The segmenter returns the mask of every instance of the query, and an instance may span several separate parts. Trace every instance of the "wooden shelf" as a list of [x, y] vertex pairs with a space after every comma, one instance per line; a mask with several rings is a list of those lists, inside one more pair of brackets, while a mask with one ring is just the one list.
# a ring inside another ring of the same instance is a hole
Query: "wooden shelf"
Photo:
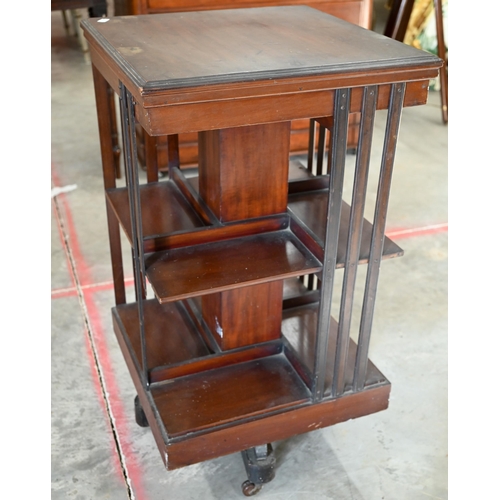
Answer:
[[281, 354], [184, 377], [151, 387], [151, 394], [157, 410], [169, 437], [186, 436], [194, 432], [211, 429], [267, 413], [302, 404], [309, 400], [310, 394], [307, 388], [286, 358]]
[[[324, 248], [324, 243], [326, 223], [326, 211], [328, 199], [328, 190], [323, 189], [321, 190], [293, 194], [289, 195], [289, 210], [293, 217], [298, 219], [321, 248]], [[341, 211], [341, 221], [339, 235], [339, 243], [337, 257], [337, 268], [343, 268], [346, 260], [347, 240], [349, 232], [349, 225], [350, 207], [347, 203], [343, 201]], [[367, 263], [370, 252], [371, 237], [373, 225], [364, 218], [363, 224], [360, 249], [359, 264]], [[393, 258], [402, 256], [404, 253], [403, 249], [387, 237], [384, 236], [383, 259]]]
[[[270, 342], [221, 353], [213, 342], [206, 342], [202, 330], [203, 326], [193, 320], [183, 302], [160, 304], [155, 298], [144, 301], [144, 323], [146, 356], [151, 383], [154, 383], [243, 362], [276, 354], [282, 351], [281, 342]], [[134, 369], [138, 374], [142, 369], [142, 357], [137, 303], [129, 303], [116, 306], [112, 310], [114, 331], [125, 352], [130, 354], [130, 362], [134, 365]], [[195, 307], [202, 307], [198, 302]], [[209, 346], [214, 345], [214, 350]]]
[[[289, 357], [292, 363], [308, 385], [311, 386], [314, 358], [314, 348], [316, 340], [317, 317], [318, 303], [313, 303], [283, 311], [282, 332], [285, 344], [285, 352]], [[333, 378], [335, 348], [337, 340], [338, 324], [335, 319], [331, 317], [328, 344], [328, 349], [325, 382], [325, 396], [331, 395], [331, 386]], [[352, 391], [357, 344], [350, 338], [348, 357], [346, 367], [346, 377], [345, 392]], [[385, 376], [380, 372], [372, 362], [368, 360], [365, 388], [389, 383]]]
[[[152, 381], [157, 382], [228, 366], [277, 354], [284, 348], [281, 341], [265, 343], [261, 345], [238, 349], [224, 353], [214, 351], [208, 347], [199, 330], [200, 325], [195, 326], [182, 304], [177, 302], [161, 305], [154, 298], [144, 302], [144, 312], [148, 367], [151, 372]], [[285, 352], [296, 371], [300, 374], [306, 385], [310, 386], [313, 367], [315, 339], [316, 335], [318, 302], [283, 310], [282, 331]], [[132, 355], [138, 372], [142, 368], [140, 335], [137, 304], [131, 303], [113, 307], [113, 317], [116, 333], [123, 339]], [[333, 364], [338, 327], [336, 320], [331, 317], [328, 347], [328, 359], [326, 380], [331, 382], [333, 375]], [[389, 382], [369, 359], [365, 384], [365, 388]], [[346, 391], [352, 390], [355, 357], [357, 346], [352, 339], [350, 343], [346, 375]], [[307, 295], [308, 291], [295, 280], [284, 280], [284, 290], [293, 290], [293, 295]], [[327, 395], [331, 391], [329, 386], [324, 388]], [[197, 300], [196, 307], [202, 307]]]
[[[278, 412], [296, 410], [309, 404], [311, 395], [306, 374], [312, 369], [313, 349], [317, 317], [317, 303], [284, 311], [283, 321], [284, 351], [281, 342], [277, 343], [237, 350], [232, 353], [212, 353], [205, 347], [178, 303], [159, 305], [154, 299], [145, 302], [146, 338], [151, 363], [177, 365], [170, 373], [164, 366], [152, 371], [151, 395], [156, 418], [165, 432], [166, 445], [173, 439], [192, 440], [201, 435], [261, 418], [271, 417]], [[115, 328], [120, 344], [126, 343], [125, 352], [140, 353], [139, 330], [137, 315], [137, 304], [125, 304], [113, 309]], [[382, 373], [369, 361], [365, 386], [366, 398], [376, 388], [391, 385]], [[349, 397], [353, 374], [356, 345], [351, 340], [347, 370], [346, 397]], [[332, 361], [336, 337], [336, 323], [332, 318], [328, 355]], [[332, 379], [333, 363], [329, 361], [326, 380]], [[136, 362], [135, 371], [140, 372], [140, 365]]]
[[[189, 319], [181, 304], [173, 303], [162, 305], [154, 299], [144, 301], [144, 327], [147, 350], [148, 369], [177, 364], [211, 354], [199, 333]], [[139, 319], [137, 303], [130, 303], [120, 305], [112, 309], [115, 328], [125, 340], [133, 356], [138, 369], [142, 369], [141, 349]]]
[[318, 272], [321, 268], [321, 263], [305, 248], [294, 234], [288, 230], [282, 230], [186, 247], [147, 255], [145, 260], [147, 277], [160, 303], [178, 300], [286, 278]]
[[[173, 181], [161, 181], [140, 186], [141, 209], [143, 224], [143, 238], [148, 238], [188, 231], [204, 227], [204, 223], [184, 197]], [[129, 240], [132, 241], [128, 192], [126, 188], [115, 188], [106, 190], [107, 197], [115, 213]]]
[[[193, 232], [210, 230], [210, 226], [206, 225], [193, 209], [172, 180], [142, 185], [140, 189], [143, 224], [143, 233], [145, 240], [150, 240], [150, 247], [146, 241], [146, 250], [153, 250], [157, 245], [151, 240], [174, 235], [186, 235], [185, 244], [179, 237], [177, 245], [188, 245]], [[319, 246], [323, 247], [325, 228], [326, 206], [328, 199], [328, 189], [289, 194], [289, 208], [291, 215], [302, 223]], [[107, 190], [108, 198], [129, 240], [132, 242], [128, 199], [126, 187]], [[345, 262], [350, 208], [344, 201], [342, 205], [337, 268], [342, 268]], [[372, 224], [364, 219], [359, 263], [366, 263], [369, 255]], [[385, 236], [383, 255], [384, 260], [404, 255], [404, 250], [391, 240]], [[311, 179], [306, 169], [297, 162], [291, 161], [291, 173], [295, 179]], [[195, 191], [198, 187], [198, 178], [194, 174], [186, 180]], [[217, 240], [222, 237], [214, 230], [212, 240]]]

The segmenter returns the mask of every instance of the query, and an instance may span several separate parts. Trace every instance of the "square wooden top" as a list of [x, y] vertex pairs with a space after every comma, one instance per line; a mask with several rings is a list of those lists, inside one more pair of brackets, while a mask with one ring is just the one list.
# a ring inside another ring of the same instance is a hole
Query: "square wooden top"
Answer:
[[327, 75], [354, 74], [396, 70], [407, 70], [439, 67], [442, 60], [432, 55], [306, 6], [288, 6], [131, 16], [84, 20], [81, 25], [92, 47], [99, 47], [102, 56], [141, 91], [161, 91], [218, 84], [230, 84], [302, 77], [323, 77]]

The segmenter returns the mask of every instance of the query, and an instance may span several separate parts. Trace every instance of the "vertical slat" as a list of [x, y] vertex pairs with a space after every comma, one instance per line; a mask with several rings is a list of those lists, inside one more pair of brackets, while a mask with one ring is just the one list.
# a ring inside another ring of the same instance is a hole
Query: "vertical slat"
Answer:
[[[324, 175], [330, 175], [331, 169], [331, 164], [330, 157], [328, 154], [328, 159], [326, 169], [325, 168], [321, 174]], [[325, 140], [328, 139], [329, 141], [330, 137], [330, 130], [327, 128], [325, 128], [326, 133], [326, 137]], [[350, 130], [349, 119], [348, 122], [348, 136], [347, 141], [349, 145], [349, 137], [351, 132]]]
[[171, 135], [167, 136], [168, 158], [168, 169], [170, 177], [172, 177], [171, 173], [173, 168], [180, 168], [179, 140], [178, 135]]
[[[307, 169], [311, 174], [315, 174], [313, 169], [314, 165], [314, 160], [316, 145], [316, 127], [317, 125], [315, 119], [310, 119], [309, 126], [309, 137], [308, 150]], [[311, 290], [312, 282], [312, 278], [308, 275], [304, 275], [299, 278], [302, 283], [306, 286], [308, 290]]]
[[309, 138], [308, 155], [307, 168], [310, 173], [314, 173], [313, 169], [316, 144], [315, 138], [316, 136], [316, 121], [311, 118], [309, 128]]
[[385, 135], [375, 211], [370, 250], [362, 309], [354, 375], [353, 390], [358, 391], [362, 390], [365, 383], [368, 359], [369, 344], [373, 320], [376, 293], [383, 248], [384, 235], [388, 206], [390, 187], [394, 163], [396, 147], [406, 85], [402, 83], [392, 84]]
[[319, 124], [318, 142], [317, 153], [317, 160], [316, 175], [323, 175], [323, 166], [325, 150], [325, 133], [326, 129], [323, 125]]
[[312, 275], [308, 275], [307, 288], [307, 289], [311, 291], [315, 289], [315, 284], [314, 275], [310, 274]]
[[142, 221], [140, 200], [137, 151], [136, 142], [134, 108], [133, 97], [121, 82], [120, 85], [120, 102], [122, 125], [122, 133], [124, 145], [124, 154], [126, 177], [129, 199], [132, 235], [133, 244], [132, 245], [135, 288], [138, 311], [139, 325], [141, 345], [142, 371], [143, 384], [147, 387], [149, 383], [148, 364], [147, 366], [144, 320], [144, 307], [143, 303], [146, 294], [143, 244]]
[[315, 403], [324, 397], [326, 367], [331, 305], [333, 296], [334, 274], [336, 265], [342, 196], [347, 145], [348, 123], [348, 115], [350, 103], [350, 89], [339, 89], [335, 90], [332, 131], [330, 135], [329, 160], [332, 164], [329, 185], [329, 196], [327, 210], [325, 242], [325, 256], [320, 281], [321, 281], [320, 294], [313, 375], [312, 397]]
[[111, 125], [111, 137], [115, 168], [115, 175], [116, 179], [120, 179], [121, 177], [120, 160], [121, 152], [119, 144], [119, 139], [116, 119], [117, 115], [115, 105], [115, 94], [113, 89], [108, 85], [108, 96], [110, 115], [109, 117]]
[[145, 158], [147, 177], [147, 182], [157, 182], [159, 177], [158, 174], [158, 161], [157, 142], [157, 138], [149, 135], [145, 130], [143, 133], [144, 140], [145, 154]]
[[368, 180], [369, 165], [377, 99], [377, 86], [369, 86], [364, 89], [360, 129], [358, 141], [358, 153], [356, 159], [347, 244], [346, 258], [340, 306], [337, 342], [335, 353], [334, 373], [332, 393], [334, 397], [343, 394], [345, 386], [345, 375], [348, 357], [349, 339], [354, 298], [354, 293], [359, 257], [365, 203]]
[[[113, 138], [116, 128], [116, 111], [112, 99], [114, 96], [110, 94], [112, 89], [94, 65], [92, 65], [98, 122], [101, 150], [101, 158], [103, 170], [103, 178], [105, 190], [116, 187], [116, 160], [115, 142]], [[113, 210], [106, 199], [106, 207], [113, 280], [114, 284], [115, 304], [124, 304], [126, 301], [122, 252], [120, 238], [120, 230], [119, 223]]]

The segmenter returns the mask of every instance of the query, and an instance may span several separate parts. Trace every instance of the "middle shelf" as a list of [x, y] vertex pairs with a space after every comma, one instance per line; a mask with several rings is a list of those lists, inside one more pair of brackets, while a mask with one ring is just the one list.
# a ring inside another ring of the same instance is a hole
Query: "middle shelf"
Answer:
[[[228, 223], [210, 222], [212, 214], [200, 213], [204, 205], [188, 201], [197, 197], [197, 176], [186, 178], [178, 173], [171, 179], [140, 185], [140, 191], [144, 251], [147, 255], [146, 264], [147, 275], [161, 302], [181, 299], [186, 295], [210, 293], [218, 289], [222, 290], [294, 276], [316, 273], [321, 269], [326, 223], [326, 206], [328, 202], [328, 191], [322, 178], [312, 179], [310, 185], [306, 181], [304, 190], [292, 189], [288, 197], [288, 213]], [[115, 188], [107, 191], [107, 198], [130, 242], [132, 238], [127, 188]], [[341, 269], [345, 265], [348, 241], [351, 208], [346, 202], [342, 202], [336, 267]], [[366, 263], [370, 253], [372, 230], [372, 224], [364, 218], [362, 229], [359, 257], [359, 263]], [[403, 249], [385, 236], [382, 259], [397, 257], [403, 255]], [[187, 199], [184, 195], [185, 191], [190, 193]]]
[[[284, 353], [307, 387], [311, 387], [318, 322], [318, 293], [309, 291], [297, 278], [283, 280], [283, 307], [281, 313], [281, 334], [277, 339], [223, 351], [218, 346], [201, 318], [201, 301], [197, 299], [160, 304], [154, 298], [143, 302], [144, 311], [145, 357], [151, 383], [176, 379]], [[130, 353], [136, 372], [143, 371], [143, 361], [138, 307], [136, 302], [116, 306], [112, 311], [114, 328], [122, 346]], [[325, 394], [329, 393], [334, 370], [333, 364], [338, 334], [338, 323], [332, 316], [329, 329], [327, 376], [325, 382]], [[346, 390], [351, 390], [354, 377], [354, 368], [357, 346], [351, 339], [346, 370]], [[375, 386], [386, 379], [368, 359], [368, 367], [364, 386]]]

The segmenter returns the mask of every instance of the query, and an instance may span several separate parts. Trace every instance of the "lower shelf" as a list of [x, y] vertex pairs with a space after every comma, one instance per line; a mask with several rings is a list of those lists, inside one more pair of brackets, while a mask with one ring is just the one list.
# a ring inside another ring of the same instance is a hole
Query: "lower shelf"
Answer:
[[[200, 376], [181, 381], [177, 386], [153, 387], [147, 392], [138, 386], [138, 394], [166, 468], [171, 470], [276, 441], [384, 410], [389, 406], [390, 383], [386, 383], [357, 393], [350, 393], [335, 399], [325, 399], [318, 403], [312, 403], [307, 397], [307, 392], [297, 378], [284, 356], [276, 356], [259, 365], [257, 373], [253, 373], [257, 363], [246, 364], [247, 371], [239, 367], [206, 373], [204, 377]], [[278, 389], [278, 399], [274, 399], [270, 389]], [[218, 406], [218, 397], [224, 400], [223, 406]], [[258, 395], [257, 401], [252, 401], [252, 396]], [[248, 383], [252, 384], [252, 388], [246, 388]], [[185, 396], [179, 401], [179, 396]]]
[[[146, 390], [141, 381], [141, 348], [136, 304], [120, 305], [113, 309], [114, 329], [153, 434], [167, 468], [173, 469], [235, 452], [383, 410], [389, 405], [390, 382], [370, 363], [365, 389], [355, 393], [349, 390], [335, 399], [328, 397], [317, 403], [313, 402], [306, 372], [311, 371], [312, 351], [308, 348], [314, 340], [315, 305], [310, 304], [285, 311], [283, 317], [283, 339], [222, 353], [210, 349], [181, 303], [160, 304], [154, 299], [145, 302], [145, 324], [148, 355], [148, 363], [159, 363], [151, 371], [151, 384]], [[348, 365], [353, 365], [353, 356], [349, 355]], [[330, 329], [333, 335], [337, 332], [334, 327]], [[353, 353], [356, 347], [352, 342]]]
[[151, 389], [151, 394], [158, 412], [167, 431], [169, 438], [186, 437], [193, 433], [221, 427], [267, 413], [278, 411], [305, 403], [309, 400], [310, 393], [287, 359], [282, 353], [276, 355], [175, 379], [165, 383], [155, 384]]

